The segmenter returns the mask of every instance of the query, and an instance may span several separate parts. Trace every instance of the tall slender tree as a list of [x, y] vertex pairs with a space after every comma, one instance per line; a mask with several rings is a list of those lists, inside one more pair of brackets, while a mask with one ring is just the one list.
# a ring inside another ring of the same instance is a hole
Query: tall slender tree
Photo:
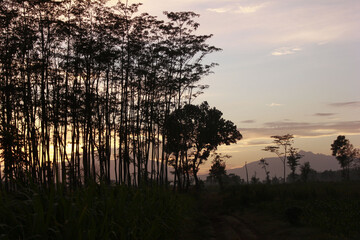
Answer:
[[[199, 80], [210, 72], [214, 64], [205, 64], [203, 60], [205, 56], [219, 49], [206, 43], [212, 35], [196, 35], [199, 24], [194, 20], [198, 15], [191, 12], [165, 12], [166, 20], [162, 21], [146, 13], [139, 13], [139, 4], [126, 4], [119, 2], [110, 8], [104, 0], [89, 1], [77, 0], [12, 1], [4, 0], [0, 2], [0, 75], [1, 147], [2, 151], [0, 171], [8, 189], [14, 187], [15, 179], [30, 173], [30, 181], [46, 186], [59, 182], [65, 187], [75, 188], [81, 184], [99, 180], [109, 183], [113, 174], [117, 183], [138, 185], [149, 180], [160, 184], [168, 184], [168, 168], [169, 153], [164, 150], [168, 140], [165, 124], [172, 112], [190, 102], [207, 87], [199, 84]], [[182, 152], [177, 166], [187, 170], [180, 178], [188, 179], [191, 171], [189, 156]]]
[[283, 164], [283, 181], [285, 184], [286, 180], [286, 164], [287, 156], [289, 155], [291, 146], [293, 142], [293, 135], [289, 134], [284, 135], [270, 136], [274, 139], [273, 143], [276, 145], [267, 146], [262, 150], [267, 151], [268, 151], [276, 154], [279, 158]]

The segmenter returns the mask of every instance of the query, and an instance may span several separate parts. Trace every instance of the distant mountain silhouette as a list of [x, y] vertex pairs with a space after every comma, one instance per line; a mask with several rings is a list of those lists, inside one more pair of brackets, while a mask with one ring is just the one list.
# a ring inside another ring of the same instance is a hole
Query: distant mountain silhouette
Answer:
[[[300, 154], [305, 156], [299, 160], [300, 164], [303, 164], [305, 162], [309, 162], [312, 169], [317, 170], [315, 171], [321, 172], [327, 170], [331, 170], [335, 171], [340, 169], [338, 162], [334, 156], [327, 155], [323, 154], [315, 154], [312, 152], [306, 152], [301, 150]], [[283, 166], [281, 161], [277, 156], [272, 158], [265, 158], [268, 163], [267, 169], [270, 173], [270, 177], [275, 177], [273, 176], [282, 177], [283, 175]], [[259, 164], [259, 161], [255, 161], [247, 164], [249, 179], [256, 173], [256, 177], [257, 177], [261, 180], [265, 179], [266, 176], [264, 171]], [[246, 179], [246, 174], [245, 167], [240, 167], [242, 168], [227, 169], [227, 174], [234, 174], [239, 175], [242, 179]], [[291, 172], [288, 166], [286, 172], [287, 176]], [[206, 175], [202, 175], [202, 179], [206, 179]], [[300, 173], [300, 169], [298, 166], [297, 173]]]

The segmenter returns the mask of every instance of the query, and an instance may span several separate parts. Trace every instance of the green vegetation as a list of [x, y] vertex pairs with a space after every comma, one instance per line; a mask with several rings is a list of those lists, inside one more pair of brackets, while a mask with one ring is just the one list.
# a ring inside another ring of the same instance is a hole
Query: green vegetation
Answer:
[[240, 236], [246, 237], [249, 231], [260, 239], [262, 235], [270, 239], [358, 239], [360, 235], [358, 227], [360, 223], [360, 183], [356, 182], [319, 183], [321, 182], [282, 184], [229, 184], [225, 182], [223, 186], [211, 185], [199, 191], [190, 191], [186, 193], [177, 193], [156, 187], [140, 187], [114, 186], [91, 184], [87, 187], [68, 192], [52, 187], [48, 190], [40, 190], [35, 187], [20, 189], [15, 192], [0, 191], [0, 239], [190, 239], [220, 239], [224, 235], [229, 235], [227, 239], [231, 239], [231, 225], [235, 228]]
[[149, 188], [134, 188], [123, 186], [111, 186], [91, 184], [87, 187], [79, 189], [68, 193], [62, 190], [56, 190], [53, 186], [48, 190], [40, 190], [34, 187], [21, 189], [15, 192], [0, 191], [0, 239], [175, 239], [180, 236], [183, 229], [190, 220], [192, 215], [192, 208], [194, 204], [189, 196], [177, 194], [157, 187]]
[[[313, 183], [273, 184], [258, 184], [230, 186], [219, 194], [221, 204], [215, 208], [223, 214], [237, 215], [238, 217], [251, 215], [259, 217], [265, 217], [274, 221], [278, 221], [283, 224], [287, 228], [291, 228], [293, 233], [297, 229], [316, 229], [310, 232], [306, 239], [358, 239], [360, 236], [360, 230], [358, 227], [360, 224], [360, 182], [333, 182], [329, 183], [319, 182], [311, 182]], [[258, 231], [266, 233], [266, 228], [262, 226], [258, 226]], [[276, 233], [271, 233], [272, 239], [276, 239]], [[284, 239], [294, 239], [290, 237]], [[261, 224], [267, 224], [263, 221]]]

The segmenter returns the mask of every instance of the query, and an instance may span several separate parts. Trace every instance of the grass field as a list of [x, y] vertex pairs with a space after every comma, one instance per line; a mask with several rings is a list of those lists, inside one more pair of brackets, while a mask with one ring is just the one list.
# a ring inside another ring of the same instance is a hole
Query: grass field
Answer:
[[[216, 203], [206, 210], [212, 212], [217, 211], [218, 215], [227, 216], [225, 215], [236, 216], [243, 219], [252, 225], [260, 233], [267, 236], [266, 239], [298, 239], [296, 236], [291, 237], [293, 233], [300, 231], [306, 233], [300, 239], [360, 239], [360, 183], [356, 182], [347, 182], [325, 183], [317, 182], [319, 183], [310, 183], [266, 185], [264, 184], [244, 185], [228, 187], [223, 191], [219, 193], [216, 189], [208, 190], [206, 199], [217, 198]], [[286, 236], [274, 236], [277, 230], [280, 234], [287, 231]]]
[[37, 189], [22, 189], [16, 192], [7, 193], [3, 191], [0, 194], [0, 239], [173, 239], [179, 235], [189, 218], [189, 210], [193, 204], [190, 197], [156, 187], [148, 188], [131, 188], [123, 186], [111, 187], [103, 185], [93, 185], [68, 193], [52, 188], [47, 191], [41, 191]]
[[192, 190], [187, 193], [177, 193], [157, 187], [148, 187], [136, 188], [121, 186], [91, 185], [72, 192], [66, 192], [60, 189], [51, 188], [45, 191], [34, 188], [19, 189], [15, 192], [0, 191], [0, 239], [223, 239], [347, 239], [360, 239], [360, 183], [354, 182], [287, 184], [269, 185], [262, 184], [229, 186], [222, 190], [215, 188], [206, 188], [199, 191]]

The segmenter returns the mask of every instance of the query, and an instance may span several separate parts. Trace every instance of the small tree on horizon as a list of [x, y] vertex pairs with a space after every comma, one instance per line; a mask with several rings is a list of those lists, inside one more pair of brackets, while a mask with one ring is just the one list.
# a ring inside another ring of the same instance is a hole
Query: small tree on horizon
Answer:
[[334, 140], [333, 144], [331, 144], [332, 155], [335, 156], [339, 163], [342, 169], [342, 175], [344, 180], [349, 180], [350, 178], [350, 169], [351, 165], [355, 159], [356, 159], [358, 154], [358, 150], [354, 148], [352, 144], [349, 143], [351, 142], [342, 135], [339, 135], [336, 140]]
[[280, 182], [281, 178], [282, 177], [279, 178], [275, 175], [276, 176], [272, 177], [271, 182], [273, 184], [279, 184], [281, 181]]
[[313, 171], [310, 166], [310, 163], [309, 162], [305, 162], [304, 164], [300, 166], [301, 175], [300, 173], [301, 179], [305, 182], [309, 181], [308, 180], [309, 174]]
[[[273, 145], [267, 146], [262, 150], [275, 153], [283, 163], [283, 181], [285, 184], [286, 180], [286, 162], [287, 156], [290, 152], [289, 151], [293, 142], [293, 138], [294, 138], [292, 134], [287, 134], [285, 135], [281, 135], [271, 136], [271, 138], [275, 138], [274, 139], [273, 143], [276, 145]], [[280, 149], [283, 148], [283, 151]]]
[[225, 158], [231, 158], [231, 156], [227, 155], [222, 156], [221, 154], [216, 153], [213, 155], [215, 155], [214, 159], [213, 159], [211, 168], [209, 169], [209, 173], [210, 177], [218, 181], [219, 184], [222, 189], [224, 182], [225, 181], [223, 181], [226, 176], [226, 163], [224, 159]]
[[292, 181], [295, 181], [295, 174], [297, 166], [301, 164], [299, 164], [299, 159], [300, 159], [304, 156], [300, 154], [299, 153], [296, 148], [291, 147], [289, 150], [289, 156], [287, 158], [287, 163], [291, 170], [291, 175]]
[[267, 166], [270, 164], [263, 158], [261, 159], [260, 160], [259, 165], [264, 169], [266, 176], [266, 183], [268, 183], [268, 185], [271, 181], [269, 175], [269, 173], [271, 172], [267, 171]]
[[250, 183], [253, 184], [259, 184], [260, 183], [260, 179], [256, 176], [257, 174], [255, 170], [253, 177], [252, 175]]

